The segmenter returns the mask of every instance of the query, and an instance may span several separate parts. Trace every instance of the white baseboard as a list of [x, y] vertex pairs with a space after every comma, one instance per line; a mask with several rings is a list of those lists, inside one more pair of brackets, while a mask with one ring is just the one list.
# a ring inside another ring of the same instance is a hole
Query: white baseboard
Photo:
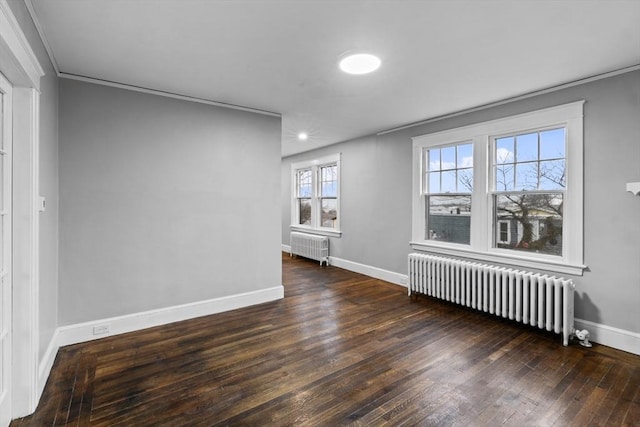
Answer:
[[[44, 354], [38, 365], [37, 392], [37, 401], [40, 400], [55, 360], [59, 347], [98, 339], [123, 333], [130, 332], [170, 323], [232, 310], [284, 298], [284, 286], [275, 287], [202, 301], [143, 312], [60, 327], [55, 330]], [[109, 331], [102, 334], [94, 335], [93, 327], [108, 325]]]
[[621, 350], [638, 355], [640, 355], [640, 333], [636, 333], [621, 329], [593, 322], [576, 318], [575, 321], [575, 329], [587, 329], [590, 334], [590, 340], [597, 343]]
[[[275, 287], [202, 301], [143, 312], [60, 327], [55, 330], [44, 354], [38, 365], [38, 375], [36, 387], [37, 401], [40, 400], [57, 354], [60, 347], [98, 339], [123, 333], [130, 332], [170, 323], [232, 310], [284, 298], [284, 286]], [[93, 327], [108, 325], [110, 331], [94, 336]]]
[[376, 267], [371, 266], [330, 256], [329, 259], [330, 259], [329, 263], [334, 266], [382, 280], [402, 286], [407, 287], [407, 275], [405, 275]]
[[[407, 275], [405, 275], [387, 270], [343, 259], [337, 257], [329, 256], [329, 264], [334, 266], [382, 280], [386, 281], [406, 287], [407, 285]], [[282, 243], [282, 251], [286, 253], [291, 253], [291, 246]]]
[[[275, 287], [186, 304], [126, 315], [60, 327], [56, 330], [57, 334], [57, 347], [79, 343], [102, 338], [123, 333], [130, 332], [180, 321], [236, 309], [284, 298], [284, 286]], [[108, 332], [94, 335], [94, 327], [104, 327], [108, 327]]]
[[[590, 333], [590, 340], [597, 343], [638, 355], [640, 355], [640, 334], [585, 320], [579, 319], [575, 319], [575, 325], [576, 329], [587, 329]], [[359, 263], [335, 257], [330, 257], [330, 265], [345, 269], [406, 287], [407, 285], [407, 275], [402, 274]], [[290, 253], [290, 246], [282, 244], [282, 248], [283, 252]]]

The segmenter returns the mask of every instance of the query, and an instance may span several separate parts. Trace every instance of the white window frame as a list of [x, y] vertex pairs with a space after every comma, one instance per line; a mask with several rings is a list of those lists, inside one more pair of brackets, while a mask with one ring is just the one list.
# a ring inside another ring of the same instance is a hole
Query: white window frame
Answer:
[[[424, 186], [425, 206], [425, 225], [426, 223], [426, 217], [430, 214], [427, 212], [426, 201], [426, 197], [455, 196], [472, 197], [472, 191], [461, 191], [458, 189], [454, 192], [442, 192], [442, 174], [440, 174], [440, 191], [436, 192], [430, 192], [429, 187], [429, 180], [426, 176], [434, 172], [444, 172], [441, 170], [431, 170], [427, 167], [420, 171], [423, 173], [422, 182]], [[459, 145], [473, 145], [471, 141], [462, 141], [454, 143], [430, 147], [428, 148], [453, 148], [457, 151]], [[429, 164], [431, 162], [430, 155], [426, 149], [422, 150], [423, 161], [425, 165]], [[457, 162], [457, 153], [456, 155], [456, 165], [454, 168], [443, 170], [445, 171], [451, 171], [455, 170], [457, 172], [464, 169], [469, 169], [466, 167], [458, 167]], [[432, 230], [427, 233], [426, 226], [425, 227], [424, 236], [430, 235]], [[427, 238], [425, 237], [426, 240], [434, 241], [432, 240], [442, 241], [431, 237]]]
[[[583, 264], [583, 110], [584, 100], [558, 106], [412, 138], [413, 142], [412, 237], [411, 245], [413, 249], [475, 259], [488, 262], [501, 263], [527, 268], [577, 275], [582, 275], [585, 268]], [[495, 137], [508, 134], [515, 134], [553, 127], [564, 127], [566, 131], [566, 183], [563, 210], [563, 256], [557, 256], [493, 248], [496, 232], [493, 215], [492, 186], [493, 179], [492, 156], [492, 141]], [[461, 143], [472, 140], [474, 158], [473, 165], [474, 169], [472, 201], [471, 240], [469, 245], [435, 241], [425, 239], [425, 199], [423, 153], [428, 148]]]
[[[337, 153], [319, 158], [310, 160], [293, 163], [291, 166], [291, 221], [290, 230], [296, 231], [308, 232], [333, 237], [340, 237], [342, 233], [340, 229], [341, 215], [340, 207], [341, 201], [340, 189], [341, 171], [341, 154]], [[322, 198], [320, 192], [320, 170], [322, 167], [336, 165], [337, 171], [337, 195], [336, 199], [337, 213], [336, 227], [322, 227], [321, 222], [321, 208], [320, 204]], [[297, 192], [297, 172], [303, 169], [312, 169], [312, 174], [311, 217], [312, 221], [311, 225], [306, 225], [298, 224], [299, 210]]]

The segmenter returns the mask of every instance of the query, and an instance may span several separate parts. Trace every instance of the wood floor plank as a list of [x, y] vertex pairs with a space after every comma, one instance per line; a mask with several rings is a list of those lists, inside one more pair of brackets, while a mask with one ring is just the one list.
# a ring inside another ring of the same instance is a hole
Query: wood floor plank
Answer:
[[634, 407], [637, 403], [633, 401], [634, 397], [638, 395], [638, 389], [640, 386], [640, 372], [636, 369], [630, 370], [626, 367], [624, 367], [621, 373], [626, 379], [624, 387], [615, 402], [615, 405], [609, 418], [607, 421], [608, 425], [622, 425], [637, 426], [640, 422], [635, 416], [637, 412]]
[[319, 267], [316, 262], [282, 254], [285, 296], [282, 300], [61, 348], [58, 354], [37, 411], [32, 415], [12, 422], [11, 427], [54, 425], [79, 426], [202, 426], [226, 425], [295, 426], [507, 425], [638, 425], [640, 414], [640, 357], [595, 344], [590, 350], [574, 344], [563, 348], [557, 335], [432, 298], [408, 298], [404, 288], [335, 267]]

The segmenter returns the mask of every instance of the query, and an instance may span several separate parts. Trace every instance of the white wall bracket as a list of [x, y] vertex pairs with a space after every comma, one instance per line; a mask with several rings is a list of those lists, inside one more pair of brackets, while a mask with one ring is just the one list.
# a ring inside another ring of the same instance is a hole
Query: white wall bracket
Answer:
[[626, 184], [626, 190], [637, 196], [638, 195], [640, 195], [640, 182], [631, 182]]

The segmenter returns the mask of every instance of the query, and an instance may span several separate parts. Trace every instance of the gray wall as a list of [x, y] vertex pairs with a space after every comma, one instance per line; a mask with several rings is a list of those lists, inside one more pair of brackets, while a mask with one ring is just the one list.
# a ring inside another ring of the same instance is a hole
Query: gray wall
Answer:
[[379, 136], [372, 136], [342, 143], [283, 159], [282, 166], [283, 203], [282, 210], [282, 244], [288, 244], [290, 217], [290, 164], [294, 162], [336, 152], [342, 152], [342, 238], [331, 238], [331, 255], [344, 259], [400, 273], [406, 274], [406, 256], [410, 252], [411, 224], [411, 137], [481, 122], [580, 100], [586, 100], [584, 125], [585, 167], [584, 221], [585, 227], [584, 245], [585, 263], [589, 268], [582, 277], [574, 277], [578, 291], [575, 314], [579, 318], [638, 333], [640, 328], [640, 248], [640, 198], [625, 191], [625, 183], [640, 180], [640, 70], [515, 102]]
[[69, 80], [60, 79], [60, 275], [59, 322], [60, 326], [258, 290], [281, 285], [280, 220], [278, 205], [281, 195], [279, 171], [281, 123], [278, 118]]
[[40, 243], [39, 264], [40, 274], [39, 297], [39, 356], [42, 358], [57, 326], [58, 308], [58, 153], [58, 78], [52, 65], [23, 0], [9, 0], [10, 7], [46, 75], [41, 80], [40, 96], [39, 175], [40, 194], [46, 197], [47, 208], [45, 212], [40, 214]]

